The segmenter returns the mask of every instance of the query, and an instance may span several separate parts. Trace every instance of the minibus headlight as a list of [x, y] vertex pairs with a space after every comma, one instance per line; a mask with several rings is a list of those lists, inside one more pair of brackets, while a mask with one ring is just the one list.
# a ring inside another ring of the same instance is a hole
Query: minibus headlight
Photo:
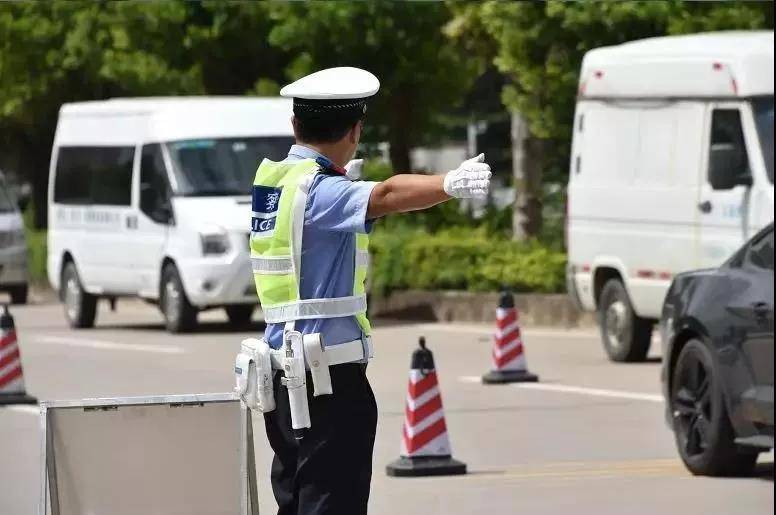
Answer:
[[207, 232], [205, 233], [200, 233], [201, 242], [203, 255], [218, 255], [225, 254], [229, 249], [229, 240], [227, 232]]

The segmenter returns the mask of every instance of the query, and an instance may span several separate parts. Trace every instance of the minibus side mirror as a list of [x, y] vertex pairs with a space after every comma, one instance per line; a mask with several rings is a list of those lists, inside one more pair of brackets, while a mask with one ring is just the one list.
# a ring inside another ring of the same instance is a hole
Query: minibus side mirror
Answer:
[[140, 196], [140, 207], [143, 212], [153, 220], [158, 223], [165, 224], [174, 224], [174, 218], [171, 203], [165, 196], [152, 187], [149, 183], [144, 182], [140, 184], [141, 195]]
[[709, 168], [709, 182], [714, 190], [730, 190], [739, 185], [750, 186], [753, 184], [751, 173], [748, 166], [748, 161], [746, 153], [744, 149], [738, 146], [730, 144], [718, 144], [711, 146]]
[[172, 207], [169, 201], [164, 201], [159, 203], [156, 209], [156, 214], [159, 222], [170, 225], [174, 225], [174, 218], [173, 214]]

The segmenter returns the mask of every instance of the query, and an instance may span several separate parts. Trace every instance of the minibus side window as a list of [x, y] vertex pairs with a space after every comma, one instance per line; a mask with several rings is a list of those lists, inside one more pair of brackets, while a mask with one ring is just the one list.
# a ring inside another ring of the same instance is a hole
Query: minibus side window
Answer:
[[142, 146], [140, 173], [140, 210], [155, 222], [165, 224], [171, 221], [170, 195], [170, 189], [167, 177], [164, 161], [160, 144], [151, 144]]
[[730, 189], [738, 185], [743, 185], [751, 181], [751, 175], [747, 150], [744, 137], [740, 111], [736, 109], [715, 109], [712, 114], [708, 177], [709, 182], [715, 190], [723, 190]]
[[129, 206], [131, 202], [131, 180], [134, 151], [133, 147], [87, 147], [60, 147], [58, 153], [54, 194], [54, 201], [58, 203], [71, 204], [125, 206]]

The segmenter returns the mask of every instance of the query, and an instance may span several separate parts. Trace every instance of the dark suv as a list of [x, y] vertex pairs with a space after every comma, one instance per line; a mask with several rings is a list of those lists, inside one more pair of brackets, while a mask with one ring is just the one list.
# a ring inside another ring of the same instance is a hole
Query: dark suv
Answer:
[[692, 473], [707, 475], [737, 475], [751, 473], [759, 453], [774, 447], [774, 234], [772, 224], [755, 236], [720, 268], [684, 273], [675, 278], [666, 297], [661, 322], [664, 351], [662, 378], [669, 426], [673, 429], [681, 458]]

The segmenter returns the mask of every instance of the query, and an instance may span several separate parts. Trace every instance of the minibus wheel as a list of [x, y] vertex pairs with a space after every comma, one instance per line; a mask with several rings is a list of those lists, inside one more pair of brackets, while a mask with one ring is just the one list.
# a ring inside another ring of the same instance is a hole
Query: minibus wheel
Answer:
[[64, 267], [62, 274], [61, 287], [61, 296], [65, 310], [65, 315], [69, 325], [73, 328], [90, 328], [94, 326], [96, 315], [97, 297], [88, 293], [84, 290], [78, 274], [76, 266], [73, 261], [68, 261]]
[[640, 362], [646, 359], [650, 345], [653, 325], [651, 321], [639, 317], [634, 311], [626, 289], [621, 280], [613, 278], [608, 280], [603, 287], [598, 306], [598, 319], [603, 345], [608, 356], [614, 362]]
[[198, 310], [189, 301], [186, 295], [180, 275], [175, 265], [169, 262], [164, 268], [162, 274], [160, 297], [160, 306], [165, 322], [166, 329], [172, 333], [179, 333], [192, 331], [196, 327]]

